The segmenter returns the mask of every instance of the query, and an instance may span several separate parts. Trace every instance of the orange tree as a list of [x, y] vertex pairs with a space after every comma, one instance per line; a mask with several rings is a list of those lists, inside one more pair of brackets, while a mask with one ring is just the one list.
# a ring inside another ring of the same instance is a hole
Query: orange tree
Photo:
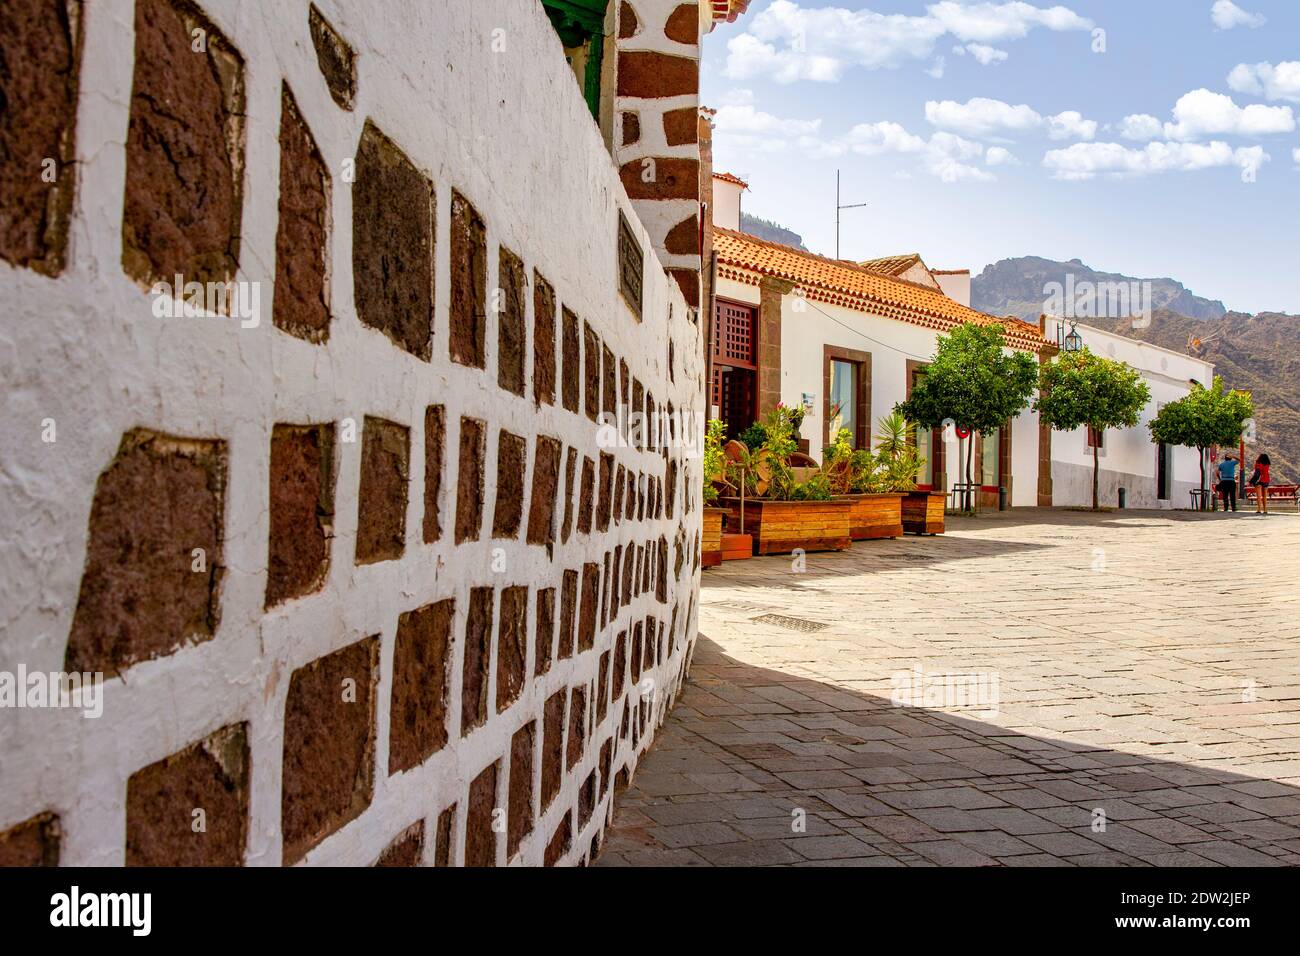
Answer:
[[1150, 390], [1138, 371], [1125, 363], [1095, 355], [1085, 348], [1079, 351], [1062, 353], [1041, 368], [1039, 383], [1040, 395], [1034, 404], [1041, 421], [1061, 430], [1070, 431], [1086, 425], [1097, 433], [1098, 443], [1093, 446], [1093, 474], [1092, 509], [1098, 510], [1099, 443], [1105, 429], [1136, 426], [1140, 412], [1150, 399]]

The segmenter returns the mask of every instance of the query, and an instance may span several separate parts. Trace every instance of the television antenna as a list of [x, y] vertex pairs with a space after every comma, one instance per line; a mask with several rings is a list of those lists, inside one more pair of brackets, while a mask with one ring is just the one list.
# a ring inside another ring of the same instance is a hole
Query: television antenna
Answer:
[[837, 168], [836, 178], [836, 259], [840, 259], [840, 211], [847, 209], [861, 208], [869, 205], [866, 203], [850, 204], [846, 205], [840, 203], [840, 171]]

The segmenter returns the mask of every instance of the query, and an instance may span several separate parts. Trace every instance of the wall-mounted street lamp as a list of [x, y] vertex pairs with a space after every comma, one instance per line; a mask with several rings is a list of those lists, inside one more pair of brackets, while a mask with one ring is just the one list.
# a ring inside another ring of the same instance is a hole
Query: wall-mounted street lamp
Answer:
[[1066, 352], [1077, 352], [1082, 350], [1083, 346], [1082, 336], [1077, 331], [1075, 321], [1071, 320], [1069, 333], [1065, 333], [1064, 319], [1058, 322], [1057, 331], [1058, 348]]

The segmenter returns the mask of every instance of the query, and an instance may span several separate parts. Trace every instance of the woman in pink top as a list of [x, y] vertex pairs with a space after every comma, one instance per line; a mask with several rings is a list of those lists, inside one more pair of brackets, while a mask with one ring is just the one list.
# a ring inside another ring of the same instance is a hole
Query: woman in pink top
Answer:
[[1254, 470], [1249, 483], [1254, 486], [1257, 509], [1257, 514], [1267, 514], [1267, 497], [1270, 480], [1270, 470], [1271, 462], [1267, 453], [1261, 453], [1257, 458]]

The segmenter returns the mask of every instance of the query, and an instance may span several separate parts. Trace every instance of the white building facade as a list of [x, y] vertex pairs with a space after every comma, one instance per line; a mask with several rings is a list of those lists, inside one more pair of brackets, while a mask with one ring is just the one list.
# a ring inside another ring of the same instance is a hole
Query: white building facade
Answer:
[[[1190, 492], [1200, 487], [1200, 464], [1197, 449], [1152, 443], [1148, 423], [1156, 417], [1161, 406], [1188, 395], [1194, 381], [1208, 388], [1213, 382], [1214, 364], [1157, 346], [1078, 323], [1074, 327], [1082, 338], [1084, 346], [1099, 356], [1122, 361], [1138, 370], [1150, 388], [1151, 398], [1134, 428], [1106, 430], [1098, 450], [1098, 478], [1099, 502], [1104, 506], [1116, 506], [1120, 487], [1126, 490], [1127, 508], [1183, 508], [1191, 506]], [[1093, 457], [1092, 439], [1085, 427], [1070, 432], [1054, 431], [1051, 438], [1051, 503], [1066, 506], [1090, 506], [1092, 501]], [[1042, 318], [1044, 338], [1055, 343], [1062, 325], [1068, 333], [1069, 322], [1055, 317]]]

